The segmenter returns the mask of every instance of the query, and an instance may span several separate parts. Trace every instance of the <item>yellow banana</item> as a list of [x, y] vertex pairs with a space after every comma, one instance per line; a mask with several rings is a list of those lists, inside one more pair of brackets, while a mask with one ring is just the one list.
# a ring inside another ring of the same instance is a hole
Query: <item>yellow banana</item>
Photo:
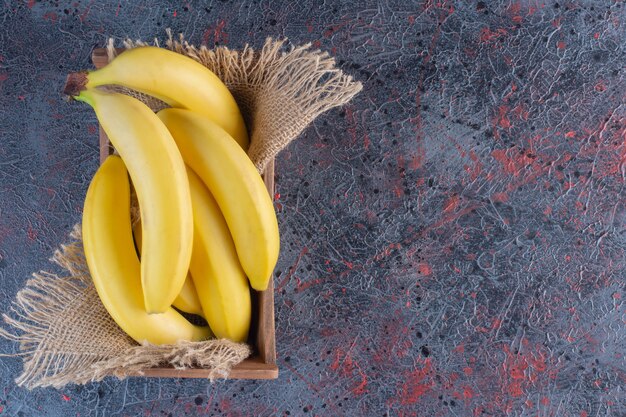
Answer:
[[146, 46], [128, 50], [122, 53], [107, 65], [99, 70], [87, 73], [85, 87], [90, 88], [110, 84], [121, 85], [157, 97], [173, 107], [186, 108], [206, 116], [222, 127], [246, 150], [248, 145], [248, 136], [244, 122], [236, 102], [228, 89], [216, 75], [203, 65], [184, 55], [162, 48]]
[[102, 127], [125, 162], [137, 194], [142, 221], [142, 249], [141, 276], [145, 308], [148, 313], [162, 313], [169, 308], [183, 286], [190, 262], [193, 240], [193, 225], [190, 192], [184, 163], [170, 133], [159, 119], [147, 106], [136, 99], [122, 94], [87, 89], [80, 92], [76, 99], [90, 104], [94, 109]]
[[190, 270], [207, 321], [216, 337], [229, 339], [236, 342], [243, 342], [247, 339], [251, 318], [251, 305], [250, 290], [246, 276], [239, 262], [233, 241], [223, 216], [217, 204], [207, 188], [193, 171], [188, 168], [188, 174], [194, 217], [194, 242]]
[[157, 114], [171, 132], [186, 163], [204, 182], [220, 207], [233, 238], [239, 259], [252, 287], [258, 291], [266, 290], [279, 254], [279, 231], [273, 204], [262, 179], [255, 167], [243, 150], [233, 142], [228, 133], [207, 118], [186, 109], [163, 109]]
[[171, 344], [181, 340], [199, 341], [209, 338], [211, 334], [208, 327], [194, 326], [171, 307], [162, 314], [147, 314], [144, 305], [141, 285], [140, 264], [134, 246], [129, 212], [130, 204], [130, 188], [127, 171], [121, 158], [117, 156], [109, 156], [97, 171], [88, 189], [83, 212], [82, 233], [85, 257], [97, 292], [103, 304], [116, 323], [132, 338], [142, 344], [146, 342], [154, 344]]
[[[190, 274], [188, 273], [180, 292], [171, 305], [184, 312], [201, 316], [203, 316], [202, 306], [201, 305], [194, 285]], [[141, 222], [137, 222], [133, 229], [133, 234], [136, 247], [139, 256], [141, 256], [142, 232]]]

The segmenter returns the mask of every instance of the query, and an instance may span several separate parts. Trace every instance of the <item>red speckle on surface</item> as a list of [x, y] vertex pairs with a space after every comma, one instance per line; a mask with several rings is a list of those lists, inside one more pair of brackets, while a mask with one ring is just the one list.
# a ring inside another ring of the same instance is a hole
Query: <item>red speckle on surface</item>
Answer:
[[466, 399], [470, 399], [474, 397], [474, 395], [473, 391], [470, 386], [465, 386], [463, 390], [463, 397]]
[[335, 358], [333, 362], [330, 366], [330, 369], [338, 373], [343, 377], [348, 378], [352, 378], [356, 371], [360, 379], [357, 385], [349, 390], [356, 395], [363, 395], [368, 391], [366, 389], [368, 381], [367, 376], [363, 371], [358, 362], [354, 360], [350, 352], [352, 348], [345, 352], [339, 347], [335, 352]]
[[529, 113], [527, 109], [521, 104], [514, 107], [511, 112], [513, 116], [515, 116], [518, 120], [527, 121], [529, 118]]
[[204, 31], [202, 39], [202, 44], [208, 45], [211, 43], [216, 44], [220, 44], [224, 45], [228, 43], [229, 38], [228, 33], [224, 31], [226, 25], [226, 21], [222, 18], [214, 27], [210, 26]]
[[493, 31], [488, 28], [484, 28], [480, 30], [479, 41], [482, 43], [490, 43], [498, 40], [500, 37], [508, 35], [508, 32], [503, 28], [499, 28]]
[[425, 276], [428, 276], [432, 274], [432, 270], [431, 266], [426, 263], [421, 263], [417, 265], [417, 270], [418, 274]]
[[97, 131], [97, 126], [94, 124], [90, 124], [87, 126], [87, 130], [89, 134], [95, 134]]
[[304, 246], [295, 262], [295, 263], [290, 269], [288, 274], [286, 274], [285, 278], [278, 284], [276, 288], [276, 292], [280, 292], [288, 282], [289, 281], [291, 277], [297, 269], [297, 267], [303, 256], [308, 253], [308, 247]]
[[349, 22], [347, 19], [335, 25], [331, 25], [323, 34], [324, 37], [329, 38], [335, 33]]
[[56, 12], [51, 11], [44, 14], [43, 19], [52, 21], [53, 23], [57, 22], [58, 18], [58, 16]]
[[173, 15], [173, 17], [177, 17], [177, 10], [174, 10]]
[[305, 282], [301, 282], [301, 281], [297, 276], [296, 278], [297, 282], [295, 290], [298, 293], [304, 291], [309, 288], [313, 286], [317, 285], [323, 282], [324, 280], [320, 278], [310, 280]]
[[473, 166], [465, 165], [464, 166], [464, 170], [469, 173], [471, 181], [475, 180], [479, 177], [482, 172], [483, 166], [476, 154], [473, 150], [471, 151], [470, 152], [470, 159], [474, 162]]
[[471, 376], [473, 373], [473, 369], [470, 367], [465, 367], [464, 366], [463, 371], [466, 376]]
[[414, 171], [422, 167], [424, 162], [425, 157], [423, 148], [419, 147], [416, 152], [415, 154], [411, 155], [410, 160], [409, 158], [408, 168], [413, 171]]
[[[537, 178], [541, 172], [542, 166], [537, 161], [538, 158], [534, 158], [526, 152], [522, 153], [516, 150], [494, 149], [491, 154], [493, 158], [501, 164], [505, 173], [511, 174], [516, 177], [521, 177], [522, 183], [509, 183], [506, 190], [513, 191], [517, 187], [521, 185]], [[526, 167], [530, 167], [534, 173], [531, 174], [525, 174], [524, 172]]]
[[71, 399], [70, 397], [64, 394], [63, 393], [62, 398], [65, 401], [70, 401]]
[[506, 193], [502, 192], [497, 192], [499, 193], [494, 193], [491, 198], [493, 202], [498, 202], [503, 203], [508, 201], [509, 199], [508, 195]]
[[574, 131], [568, 131], [565, 135], [566, 138], [574, 138], [576, 136], [576, 132]]
[[409, 15], [408, 17], [408, 21], [410, 25], [413, 25], [415, 22], [415, 16], [413, 15]]
[[502, 325], [502, 321], [499, 319], [498, 318], [494, 318], [492, 322], [491, 328], [492, 330], [497, 329], [499, 329]]
[[451, 196], [444, 204], [443, 211], [446, 212], [452, 212], [456, 210], [459, 204], [459, 196], [455, 194], [455, 195]]
[[307, 20], [305, 24], [308, 33], [312, 33], [314, 31], [314, 27], [311, 20]]
[[348, 126], [347, 130], [349, 134], [350, 138], [350, 142], [351, 144], [355, 144], [357, 140], [357, 135], [356, 130], [357, 128], [353, 109], [351, 106], [347, 106], [345, 110], [346, 119]]
[[600, 38], [600, 34], [601, 33], [597, 32], [596, 33], [595, 32], [593, 36], [595, 40], [596, 38], [596, 40]]
[[598, 92], [604, 92], [606, 89], [606, 87], [602, 81], [598, 81], [600, 82], [597, 82], [594, 88], [595, 91]]
[[360, 384], [351, 390], [353, 394], [357, 395], [361, 395], [366, 393], [367, 392], [366, 388], [368, 380], [366, 375], [359, 367], [358, 371], [361, 378]]
[[550, 403], [549, 398], [545, 397], [542, 397], [540, 401], [541, 404], [545, 406], [548, 406]]
[[495, 149], [491, 153], [495, 160], [501, 163], [505, 171], [510, 174], [515, 174], [515, 168], [511, 161], [506, 154], [506, 150], [500, 149]]
[[433, 383], [431, 380], [430, 375], [432, 371], [432, 364], [430, 358], [426, 358], [423, 363], [423, 367], [407, 374], [405, 381], [401, 386], [400, 401], [402, 405], [409, 405], [417, 403], [424, 394], [431, 390]]
[[508, 12], [512, 15], [511, 20], [515, 23], [521, 23], [523, 20], [523, 16], [520, 15], [521, 10], [521, 6], [520, 2], [515, 2], [508, 8]]
[[580, 417], [588, 417], [588, 415], [587, 411], [583, 410], [582, 412], [581, 410]]
[[29, 240], [33, 241], [37, 240], [38, 232], [29, 225], [27, 231], [27, 236]]
[[219, 42], [221, 44], [227, 44], [228, 42], [228, 35], [224, 30], [225, 24], [226, 26], [226, 21], [222, 18], [217, 24], [214, 31], [214, 36], [215, 42]]
[[28, 0], [27, 6], [29, 9], [33, 9], [31, 8], [36, 4], [36, 0]]
[[501, 127], [506, 129], [511, 127], [511, 123], [508, 117], [509, 110], [510, 110], [508, 106], [504, 105], [502, 105], [498, 107], [498, 115], [496, 121], [497, 125]]
[[85, 10], [80, 16], [79, 14], [79, 20], [83, 23], [88, 15], [93, 4], [95, 0], [92, 0]]
[[565, 42], [561, 41], [558, 41], [557, 44], [557, 48], [560, 49], [565, 49], [566, 47], [566, 46]]

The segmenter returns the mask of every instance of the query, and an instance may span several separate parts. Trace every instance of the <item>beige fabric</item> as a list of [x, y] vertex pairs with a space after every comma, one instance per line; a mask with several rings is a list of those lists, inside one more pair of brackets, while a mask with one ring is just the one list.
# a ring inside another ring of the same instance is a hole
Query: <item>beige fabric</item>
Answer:
[[140, 375], [142, 370], [159, 365], [169, 365], [179, 369], [199, 367], [212, 369], [210, 378], [226, 377], [232, 367], [250, 355], [251, 349], [245, 344], [235, 343], [224, 339], [199, 342], [182, 342], [176, 345], [148, 345], [140, 346], [123, 332], [111, 318], [100, 301], [91, 280], [84, 256], [79, 226], [77, 225], [71, 235], [73, 241], [67, 245], [63, 245], [54, 253], [52, 261], [68, 272], [62, 276], [46, 272], [37, 273], [18, 294], [9, 314], [3, 315], [5, 322], [19, 332], [11, 332], [0, 328], [0, 336], [19, 342], [25, 370], [16, 380], [17, 385], [29, 388], [51, 386], [59, 388], [71, 383], [81, 384], [102, 379], [107, 376], [125, 377], [131, 375]]
[[[52, 261], [67, 271], [63, 276], [41, 271], [35, 275], [17, 295], [9, 314], [2, 315], [12, 330], [0, 329], [0, 335], [17, 342], [24, 362], [24, 372], [15, 380], [18, 385], [30, 388], [49, 386], [62, 387], [69, 383], [81, 384], [111, 376], [123, 377], [139, 374], [145, 369], [159, 365], [168, 365], [178, 368], [198, 367], [211, 369], [210, 379], [228, 376], [231, 368], [251, 354], [250, 346], [223, 340], [213, 340], [161, 346], [139, 346], [122, 331], [110, 317], [101, 303], [92, 283], [83, 253], [80, 229], [76, 226], [71, 236], [72, 241], [55, 252]], [[284, 41], [267, 40], [260, 52], [247, 46], [241, 51], [232, 51], [222, 46], [212, 51], [203, 46], [198, 48], [188, 44], [182, 37], [175, 41], [168, 30], [167, 47], [196, 59], [217, 74], [231, 90], [241, 109], [251, 137], [249, 155], [259, 171], [306, 128], [321, 113], [333, 107], [345, 104], [362, 89], [361, 85], [335, 68], [334, 60], [325, 53], [310, 50], [309, 44], [284, 51]], [[141, 99], [155, 111], [165, 107], [164, 103], [145, 95], [125, 89], [123, 91]], [[124, 41], [125, 48], [141, 46], [143, 41]], [[108, 45], [109, 59], [114, 59], [115, 51], [112, 39]]]

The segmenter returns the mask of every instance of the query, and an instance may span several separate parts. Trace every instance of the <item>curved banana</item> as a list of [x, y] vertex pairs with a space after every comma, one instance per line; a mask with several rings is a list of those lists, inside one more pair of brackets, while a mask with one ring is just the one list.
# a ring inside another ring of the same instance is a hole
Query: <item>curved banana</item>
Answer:
[[239, 262], [233, 241], [223, 216], [217, 204], [207, 188], [193, 171], [188, 168], [188, 175], [194, 215], [194, 242], [190, 270], [208, 324], [218, 338], [226, 338], [236, 342], [243, 342], [247, 339], [251, 318], [251, 305], [250, 290], [246, 276]]
[[279, 231], [273, 204], [262, 179], [255, 167], [244, 151], [232, 141], [228, 133], [207, 118], [187, 110], [170, 108], [160, 111], [157, 115], [171, 132], [186, 163], [203, 181], [217, 202], [224, 216], [234, 241], [239, 259], [252, 287], [258, 291], [266, 290], [279, 254]]
[[[200, 302], [190, 274], [188, 273], [182, 288], [181, 288], [180, 292], [172, 304], [173, 306], [182, 311], [191, 314], [195, 314], [200, 316], [204, 316]], [[142, 231], [141, 222], [139, 221], [133, 228], [133, 235], [138, 255], [141, 257], [142, 235]]]
[[173, 344], [180, 340], [200, 341], [209, 338], [211, 334], [208, 327], [201, 327], [193, 325], [171, 307], [162, 314], [150, 315], [145, 312], [141, 286], [140, 265], [134, 246], [129, 212], [130, 204], [130, 188], [127, 171], [121, 158], [117, 156], [109, 156], [97, 171], [89, 187], [85, 201], [82, 224], [82, 234], [85, 257], [97, 292], [104, 306], [116, 323], [132, 338], [141, 344], [148, 342], [154, 344]]
[[110, 84], [121, 85], [157, 97], [173, 107], [186, 108], [208, 117], [223, 128], [246, 150], [248, 145], [248, 136], [245, 124], [238, 107], [230, 91], [216, 75], [203, 65], [184, 55], [162, 48], [146, 46], [124, 51], [106, 66], [98, 70], [87, 73], [85, 87], [90, 88]]
[[89, 103], [93, 107], [102, 127], [126, 164], [138, 198], [142, 221], [143, 237], [142, 250], [141, 275], [145, 306], [148, 313], [162, 313], [168, 309], [181, 290], [189, 267], [193, 241], [193, 226], [191, 202], [185, 166], [171, 134], [155, 114], [147, 106], [136, 99], [119, 93], [109, 93], [98, 90], [83, 90], [75, 99]]

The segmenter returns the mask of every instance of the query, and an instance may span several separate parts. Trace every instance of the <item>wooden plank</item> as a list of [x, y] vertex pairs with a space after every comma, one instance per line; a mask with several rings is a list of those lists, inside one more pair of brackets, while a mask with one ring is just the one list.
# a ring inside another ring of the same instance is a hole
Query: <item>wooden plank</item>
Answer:
[[[233, 368], [228, 379], [276, 379], [278, 376], [278, 369], [276, 365], [264, 363], [262, 359], [258, 357], [254, 357], [245, 360]], [[172, 368], [164, 368], [154, 368], [146, 370], [136, 376], [173, 378], [197, 378], [208, 379], [211, 370], [206, 369], [192, 368], [183, 370], [179, 370]]]
[[[256, 335], [252, 335], [258, 355], [245, 360], [233, 368], [228, 379], [276, 379], [278, 375], [278, 368], [276, 364], [274, 301], [273, 276], [267, 290], [255, 294], [258, 301], [256, 316], [252, 318], [257, 320], [256, 326]], [[208, 378], [211, 370], [198, 368], [179, 370], [169, 367], [156, 367], [144, 371], [141, 375], [148, 377], [195, 378]], [[113, 153], [113, 149], [107, 136], [101, 127], [99, 128], [100, 158], [101, 164], [107, 156]], [[274, 160], [271, 160], [263, 174], [264, 181], [269, 194], [273, 200], [274, 192]], [[96, 68], [100, 68], [108, 64], [108, 56], [105, 48], [95, 48], [92, 54], [92, 60]], [[124, 49], [117, 49], [118, 54]]]
[[99, 126], [99, 139], [100, 161], [101, 165], [107, 157], [113, 153], [113, 149], [107, 136], [103, 129]]
[[[258, 317], [258, 331], [256, 340], [256, 344], [260, 355], [266, 364], [276, 364], [275, 331], [274, 304], [274, 282], [273, 275], [270, 279], [268, 289], [258, 293], [259, 306]], [[274, 179], [274, 160], [271, 160], [268, 164], [263, 175], [264, 181], [269, 194], [273, 201], [275, 192]]]
[[[94, 65], [97, 69], [104, 67], [108, 62], [108, 56], [106, 48], [95, 48], [92, 52], [92, 61]], [[122, 48], [116, 48], [117, 55], [125, 50]]]

